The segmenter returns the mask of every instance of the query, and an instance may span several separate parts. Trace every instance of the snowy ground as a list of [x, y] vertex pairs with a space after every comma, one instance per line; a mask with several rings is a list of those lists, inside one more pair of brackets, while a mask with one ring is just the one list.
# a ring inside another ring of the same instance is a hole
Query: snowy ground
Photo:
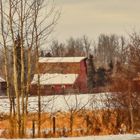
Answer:
[[[71, 95], [65, 95], [42, 96], [41, 100], [42, 106], [42, 112], [50, 112], [63, 111], [67, 111], [73, 108], [74, 109], [86, 108], [87, 109], [99, 109], [107, 107], [107, 106], [110, 107], [110, 105], [108, 103], [109, 99], [112, 97], [111, 94], [112, 93], [100, 93], [98, 94], [89, 94]], [[38, 105], [37, 98], [38, 97], [29, 97], [29, 101], [28, 108], [29, 112], [37, 112]], [[0, 97], [0, 112], [1, 112], [5, 113], [9, 111], [9, 100], [5, 97]]]
[[[76, 138], [77, 137], [69, 138], [48, 138], [46, 139], [49, 140], [140, 140], [140, 134], [135, 135], [129, 134], [125, 134], [127, 135], [115, 135], [101, 136], [92, 136], [82, 137], [78, 137]], [[38, 140], [45, 140], [46, 138], [42, 139], [44, 138], [39, 138], [41, 139], [35, 139]], [[0, 140], [5, 140], [2, 138], [0, 138]], [[32, 140], [34, 139], [30, 139], [28, 140]], [[21, 140], [26, 140], [24, 139], [23, 139]]]
[[75, 138], [77, 137], [71, 138], [64, 138], [50, 139], [46, 139], [49, 140], [140, 140], [140, 135], [133, 135], [127, 134], [129, 135], [117, 135], [103, 136], [93, 136], [83, 137]]
[[[96, 109], [100, 109], [108, 107], [110, 107], [110, 103], [109, 105], [108, 102], [112, 97], [113, 96], [109, 93], [100, 93], [98, 94], [90, 94], [72, 95], [66, 95], [64, 96], [60, 95], [54, 96], [45, 96], [41, 97], [42, 105], [42, 111], [45, 112], [49, 112], [64, 111], [68, 111], [69, 109], [76, 108]], [[81, 137], [75, 138], [77, 137], [69, 138], [47, 138], [47, 140], [140, 140], [140, 134], [135, 135], [129, 134], [125, 134], [127, 135], [117, 135], [99, 136], [93, 136]], [[7, 98], [5, 97], [0, 97], [0, 113], [7, 113], [9, 110], [9, 102]], [[28, 110], [31, 112], [36, 112], [37, 110], [37, 97], [29, 97], [29, 99]], [[35, 139], [38, 140], [45, 140], [46, 138], [44, 139]], [[5, 138], [0, 138], [0, 140], [2, 140]], [[24, 140], [26, 139], [21, 139]]]

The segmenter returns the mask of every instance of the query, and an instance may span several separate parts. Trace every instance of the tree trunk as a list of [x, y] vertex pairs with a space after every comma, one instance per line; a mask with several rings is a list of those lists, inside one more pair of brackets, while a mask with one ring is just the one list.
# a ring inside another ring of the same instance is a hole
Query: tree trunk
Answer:
[[12, 101], [10, 93], [10, 86], [9, 82], [10, 84], [9, 80], [8, 65], [8, 54], [6, 41], [4, 33], [4, 22], [3, 13], [3, 9], [2, 0], [0, 4], [1, 14], [1, 23], [2, 37], [4, 45], [4, 65], [5, 71], [6, 85], [6, 93], [8, 97], [10, 105], [9, 111], [10, 115], [10, 121], [9, 119], [10, 125], [10, 134], [12, 134], [12, 120], [11, 122], [12, 116]]
[[22, 103], [22, 138], [24, 135], [24, 130], [25, 126], [24, 128], [25, 122], [25, 110], [24, 103], [25, 89], [25, 82], [24, 84], [25, 78], [25, 67], [24, 63], [25, 61], [24, 52], [24, 48], [23, 41], [24, 43], [23, 32], [23, 27], [24, 29], [23, 24], [23, 1], [21, 0], [20, 3], [20, 11], [21, 9], [20, 16], [20, 28], [21, 28], [20, 32], [21, 40], [20, 38], [21, 48], [21, 89]]
[[37, 63], [36, 61], [37, 65], [37, 69], [38, 79], [37, 87], [38, 89], [37, 88], [38, 100], [38, 137], [40, 137], [41, 123], [41, 101], [40, 88], [40, 80], [39, 67], [39, 59], [38, 61], [39, 57], [38, 48], [37, 49]]
[[73, 131], [73, 118], [74, 120], [73, 115], [74, 114], [70, 114], [70, 132], [72, 137]]
[[128, 90], [129, 94], [129, 98], [128, 96], [129, 100], [129, 108], [130, 122], [130, 130], [133, 134], [134, 130], [134, 118], [133, 113], [132, 100], [131, 86], [131, 82], [129, 82], [129, 89], [128, 87], [129, 91]]
[[14, 59], [13, 63], [14, 61], [13, 65], [14, 71], [13, 70], [14, 75], [13, 73], [14, 77], [14, 86], [16, 97], [16, 105], [17, 119], [17, 125], [18, 133], [18, 137], [21, 137], [21, 123], [20, 108], [20, 94], [18, 93], [20, 93], [18, 89], [19, 85], [18, 87], [17, 76], [18, 78], [17, 73], [17, 59], [15, 45], [13, 48], [13, 61]]
[[30, 91], [31, 75], [31, 51], [29, 47], [28, 52], [28, 57], [27, 66], [28, 64], [27, 68], [28, 66], [27, 71], [27, 87], [26, 85], [27, 89], [26, 87], [26, 93], [25, 106], [25, 113], [27, 116], [28, 112], [28, 98]]

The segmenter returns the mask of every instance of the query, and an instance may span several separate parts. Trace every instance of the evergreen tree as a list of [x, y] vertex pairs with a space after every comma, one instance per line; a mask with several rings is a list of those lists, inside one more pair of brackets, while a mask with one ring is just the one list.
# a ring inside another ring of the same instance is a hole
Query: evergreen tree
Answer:
[[95, 75], [96, 71], [95, 73], [95, 67], [93, 61], [93, 56], [91, 55], [90, 54], [87, 60], [87, 82], [89, 91], [93, 89], [95, 86]]

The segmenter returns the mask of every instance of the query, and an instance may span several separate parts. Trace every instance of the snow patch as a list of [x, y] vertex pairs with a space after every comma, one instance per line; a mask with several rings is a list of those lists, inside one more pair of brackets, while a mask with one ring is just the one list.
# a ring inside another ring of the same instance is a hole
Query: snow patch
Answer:
[[0, 78], [0, 82], [5, 82], [5, 81], [1, 76]]
[[[108, 102], [112, 95], [111, 93], [100, 93], [98, 94], [88, 94], [70, 95], [61, 95], [43, 96], [41, 98], [41, 102], [42, 112], [51, 112], [64, 111], [68, 111], [71, 109], [78, 109], [76, 110], [83, 108], [92, 110], [93, 109], [104, 109], [108, 107], [110, 108], [110, 103], [108, 103]], [[32, 97], [31, 95], [28, 100], [28, 111], [31, 112], [37, 112], [38, 110], [38, 97], [36, 96]], [[1, 96], [0, 101], [0, 112], [3, 113], [9, 112], [9, 102], [8, 98], [2, 98]], [[15, 102], [16, 104], [16, 101]]]

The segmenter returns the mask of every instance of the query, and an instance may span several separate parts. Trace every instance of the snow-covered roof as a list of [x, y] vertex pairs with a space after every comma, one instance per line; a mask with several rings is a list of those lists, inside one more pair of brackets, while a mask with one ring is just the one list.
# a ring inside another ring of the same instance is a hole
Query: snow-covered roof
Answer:
[[[40, 85], [55, 85], [62, 84], [60, 85], [65, 84], [74, 84], [74, 83], [78, 76], [78, 74], [56, 74], [58, 73], [52, 74], [47, 73], [43, 74], [40, 74]], [[32, 84], [37, 84], [38, 79], [38, 75], [36, 74], [35, 74], [32, 81]]]
[[1, 76], [0, 78], [0, 82], [5, 82], [5, 81]]
[[63, 62], [61, 63], [66, 62], [79, 62], [86, 58], [87, 57], [40, 57], [39, 60], [40, 63], [46, 63], [44, 62], [49, 63], [47, 62], [52, 63]]

